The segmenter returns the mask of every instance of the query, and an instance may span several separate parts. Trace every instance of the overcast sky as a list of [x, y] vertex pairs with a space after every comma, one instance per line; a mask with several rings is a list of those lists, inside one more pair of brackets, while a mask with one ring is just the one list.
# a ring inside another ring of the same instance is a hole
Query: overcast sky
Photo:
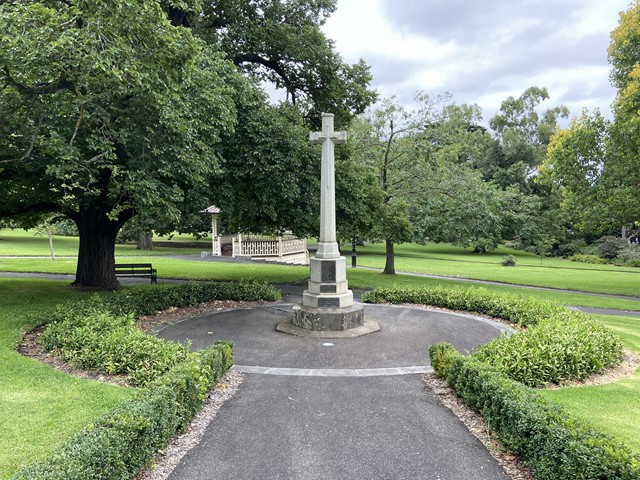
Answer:
[[370, 65], [374, 77], [372, 85], [382, 97], [396, 96], [403, 105], [411, 107], [414, 94], [419, 91], [435, 94], [450, 91], [456, 103], [476, 103], [482, 107], [485, 123], [495, 114], [503, 100], [510, 96], [518, 96], [529, 86], [547, 87], [551, 98], [543, 104], [543, 109], [563, 104], [569, 107], [572, 115], [578, 115], [583, 107], [599, 107], [604, 115], [609, 117], [615, 92], [609, 81], [610, 68], [607, 58], [610, 33], [618, 24], [619, 12], [629, 8], [629, 0], [338, 0], [338, 8], [323, 28], [347, 63], [354, 63], [362, 58]]

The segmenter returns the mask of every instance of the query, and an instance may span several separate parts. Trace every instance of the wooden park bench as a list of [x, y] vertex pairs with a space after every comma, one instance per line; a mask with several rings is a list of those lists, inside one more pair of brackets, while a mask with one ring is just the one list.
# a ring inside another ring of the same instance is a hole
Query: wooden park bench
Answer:
[[135, 263], [127, 264], [119, 263], [115, 265], [115, 276], [132, 277], [149, 277], [152, 284], [157, 283], [157, 270], [152, 267], [152, 264], [148, 263]]

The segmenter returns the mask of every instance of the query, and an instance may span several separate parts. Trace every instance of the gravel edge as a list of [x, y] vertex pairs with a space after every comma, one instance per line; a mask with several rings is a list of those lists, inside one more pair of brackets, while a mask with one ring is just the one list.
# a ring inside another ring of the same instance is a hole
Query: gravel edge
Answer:
[[436, 397], [440, 403], [449, 409], [465, 426], [487, 449], [492, 456], [508, 475], [514, 480], [534, 480], [533, 475], [520, 458], [512, 455], [490, 431], [482, 417], [467, 407], [460, 398], [456, 396], [445, 380], [438, 377], [433, 373], [423, 374], [422, 379], [426, 389], [430, 390]]
[[188, 451], [198, 445], [202, 439], [207, 428], [217, 415], [222, 406], [233, 397], [244, 380], [244, 375], [238, 372], [228, 371], [221, 379], [204, 403], [202, 408], [191, 422], [186, 432], [179, 436], [173, 438], [168, 446], [157, 454], [148, 467], [135, 477], [135, 480], [166, 480]]

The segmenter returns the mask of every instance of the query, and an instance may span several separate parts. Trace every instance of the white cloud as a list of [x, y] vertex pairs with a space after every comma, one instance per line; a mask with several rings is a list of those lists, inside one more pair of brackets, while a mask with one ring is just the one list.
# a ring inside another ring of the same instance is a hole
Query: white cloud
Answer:
[[598, 108], [607, 116], [616, 91], [609, 85], [607, 55], [610, 32], [617, 26], [619, 12], [629, 7], [628, 0], [487, 0], [480, 2], [465, 0], [338, 0], [338, 9], [328, 21], [324, 31], [336, 42], [336, 48], [349, 63], [362, 58], [371, 66], [374, 77], [373, 85], [384, 97], [395, 95], [409, 106], [416, 91], [433, 93], [452, 92], [457, 103], [477, 103], [483, 108], [485, 120], [493, 116], [507, 96], [519, 96], [526, 88], [535, 85], [548, 88], [551, 98], [545, 108], [564, 102], [576, 116], [583, 107]]

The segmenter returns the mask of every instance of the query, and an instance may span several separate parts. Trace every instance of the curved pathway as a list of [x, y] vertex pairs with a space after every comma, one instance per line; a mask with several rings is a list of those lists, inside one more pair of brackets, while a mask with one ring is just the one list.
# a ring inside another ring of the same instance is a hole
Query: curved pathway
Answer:
[[[381, 331], [357, 338], [328, 340], [297, 337], [274, 331], [276, 323], [291, 315], [292, 303], [230, 310], [197, 316], [159, 329], [156, 334], [162, 338], [181, 341], [190, 340], [193, 349], [203, 348], [219, 338], [234, 341], [235, 369], [245, 373], [246, 378], [234, 398], [225, 404], [208, 428], [201, 443], [188, 452], [170, 476], [170, 480], [226, 479], [231, 478], [254, 479], [274, 478], [291, 479], [413, 479], [417, 478], [487, 480], [505, 480], [509, 478], [480, 443], [447, 408], [443, 407], [432, 392], [425, 389], [419, 373], [431, 371], [427, 349], [431, 343], [448, 340], [461, 351], [471, 349], [509, 330], [505, 325], [482, 318], [415, 307], [365, 305], [366, 316], [380, 322]], [[296, 298], [293, 290], [286, 298]]]

